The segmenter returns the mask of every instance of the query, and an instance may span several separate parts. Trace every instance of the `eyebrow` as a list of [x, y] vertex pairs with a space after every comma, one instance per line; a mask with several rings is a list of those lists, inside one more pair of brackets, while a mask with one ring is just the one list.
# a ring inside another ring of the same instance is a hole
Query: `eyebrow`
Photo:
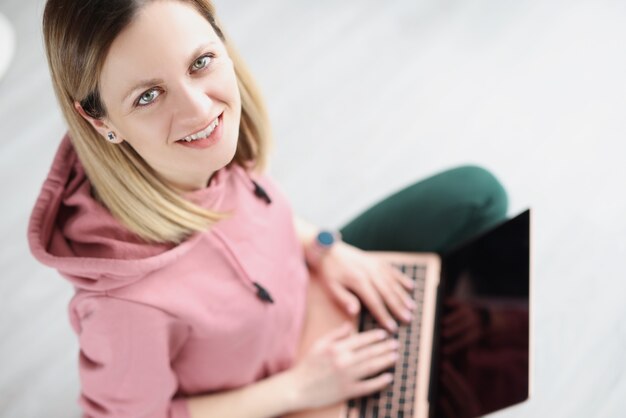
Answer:
[[[154, 79], [142, 80], [129, 89], [127, 94], [123, 96], [122, 102], [126, 102], [129, 98], [135, 91], [149, 87], [154, 85], [163, 83], [163, 79], [158, 79]], [[192, 52], [189, 62], [193, 61], [203, 50], [210, 46], [217, 44], [218, 43], [214, 41], [210, 41], [200, 45]]]

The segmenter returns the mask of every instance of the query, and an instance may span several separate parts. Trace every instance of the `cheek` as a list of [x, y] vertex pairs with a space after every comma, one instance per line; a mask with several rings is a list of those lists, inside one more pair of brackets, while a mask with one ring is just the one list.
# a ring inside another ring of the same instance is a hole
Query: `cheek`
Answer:
[[127, 128], [127, 140], [139, 154], [145, 157], [152, 155], [158, 152], [160, 146], [165, 145], [168, 137], [170, 122], [170, 118], [159, 112], [150, 112], [135, 119]]
[[232, 61], [228, 60], [220, 69], [219, 80], [217, 84], [220, 94], [224, 101], [234, 106], [240, 106], [241, 99], [236, 75]]
[[232, 77], [224, 78], [219, 84], [218, 91], [219, 97], [231, 107], [239, 107], [241, 100], [236, 78], [234, 76]]

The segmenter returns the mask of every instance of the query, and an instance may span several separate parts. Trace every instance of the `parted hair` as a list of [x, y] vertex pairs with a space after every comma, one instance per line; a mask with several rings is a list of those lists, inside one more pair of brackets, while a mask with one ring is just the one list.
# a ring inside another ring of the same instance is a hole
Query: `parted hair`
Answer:
[[[126, 141], [119, 144], [108, 143], [75, 109], [74, 102], [78, 101], [89, 116], [99, 119], [106, 116], [106, 109], [100, 97], [98, 80], [108, 51], [116, 36], [130, 23], [141, 8], [152, 0], [47, 0], [43, 17], [43, 33], [47, 58], [55, 93], [68, 127], [70, 140], [92, 186], [92, 194], [118, 221], [145, 242], [179, 244], [194, 233], [205, 231], [218, 221], [230, 217], [229, 213], [210, 211], [188, 200], [164, 181]], [[237, 164], [249, 170], [262, 171], [266, 168], [272, 141], [268, 116], [261, 96], [249, 71], [218, 23], [214, 7], [209, 0], [177, 0], [192, 5], [209, 22], [224, 44], [234, 66], [242, 104], [238, 141], [234, 158], [228, 165]]]

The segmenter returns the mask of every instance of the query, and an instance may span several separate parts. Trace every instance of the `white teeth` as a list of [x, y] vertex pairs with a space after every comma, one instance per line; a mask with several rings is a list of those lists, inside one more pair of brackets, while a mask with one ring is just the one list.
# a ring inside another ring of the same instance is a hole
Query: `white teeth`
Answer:
[[195, 134], [193, 134], [182, 139], [188, 142], [189, 142], [208, 137], [219, 124], [219, 118], [216, 118], [213, 123], [212, 123], [204, 130]]

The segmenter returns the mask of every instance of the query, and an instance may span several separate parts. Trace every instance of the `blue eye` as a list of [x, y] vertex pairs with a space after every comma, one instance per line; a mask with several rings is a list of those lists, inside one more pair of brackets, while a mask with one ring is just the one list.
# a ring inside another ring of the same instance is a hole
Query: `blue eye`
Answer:
[[145, 106], [151, 103], [157, 98], [160, 93], [155, 89], [150, 89], [143, 93], [139, 98], [137, 102], [137, 105], [141, 106]]
[[192, 69], [195, 70], [200, 70], [206, 67], [210, 62], [213, 57], [212, 54], [208, 54], [202, 56], [195, 60], [193, 64], [192, 65]]

